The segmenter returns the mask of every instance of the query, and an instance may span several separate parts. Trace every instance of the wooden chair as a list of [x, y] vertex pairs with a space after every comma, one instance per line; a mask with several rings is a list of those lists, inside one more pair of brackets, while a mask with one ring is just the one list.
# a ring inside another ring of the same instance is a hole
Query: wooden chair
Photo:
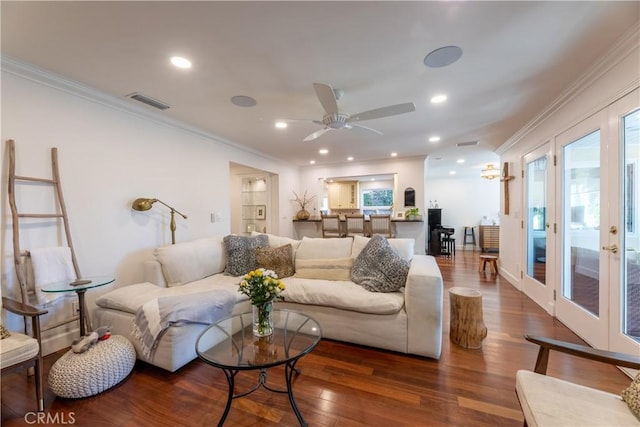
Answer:
[[389, 238], [394, 237], [391, 227], [391, 215], [387, 215], [371, 214], [370, 217], [371, 231], [371, 235], [379, 234]]
[[347, 237], [357, 235], [361, 236], [365, 236], [365, 221], [364, 214], [350, 214], [346, 216], [346, 233], [345, 233]]
[[608, 393], [552, 377], [546, 376], [549, 354], [552, 350], [591, 360], [633, 369], [640, 370], [640, 357], [594, 349], [586, 346], [545, 338], [525, 335], [525, 339], [540, 346], [534, 372], [520, 369], [516, 375], [516, 391], [525, 419], [524, 426], [553, 426], [557, 427], [586, 425], [629, 426], [640, 425], [638, 420], [625, 402], [616, 394]]
[[335, 214], [335, 215], [321, 215], [322, 233], [322, 237], [325, 238], [344, 237], [340, 229], [340, 220], [339, 215]]
[[35, 373], [35, 382], [37, 406], [39, 412], [44, 411], [43, 382], [43, 363], [40, 324], [40, 316], [46, 314], [48, 310], [43, 310], [3, 297], [2, 298], [2, 307], [6, 310], [11, 312], [31, 319], [31, 328], [33, 336], [12, 332], [10, 336], [5, 338], [0, 341], [0, 359], [1, 373], [13, 371], [17, 369], [34, 367]]

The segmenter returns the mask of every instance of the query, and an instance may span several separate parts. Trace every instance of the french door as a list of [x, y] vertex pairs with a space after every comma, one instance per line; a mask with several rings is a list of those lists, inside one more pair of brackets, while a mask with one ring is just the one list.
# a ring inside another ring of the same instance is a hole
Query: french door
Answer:
[[637, 89], [605, 109], [556, 137], [557, 172], [558, 242], [559, 249], [560, 277], [556, 291], [556, 316], [563, 322], [594, 347], [633, 353], [640, 351], [640, 260], [635, 254], [640, 248], [638, 205], [638, 163], [640, 156], [638, 139], [639, 125], [638, 109], [640, 105]]
[[554, 216], [552, 209], [554, 204], [548, 202], [553, 201], [553, 170], [551, 148], [551, 143], [547, 143], [524, 156], [524, 191], [525, 213], [523, 223], [525, 242], [525, 265], [523, 279], [523, 292], [550, 313], [554, 315], [553, 290], [549, 276], [554, 270], [554, 263], [553, 228], [551, 223]]

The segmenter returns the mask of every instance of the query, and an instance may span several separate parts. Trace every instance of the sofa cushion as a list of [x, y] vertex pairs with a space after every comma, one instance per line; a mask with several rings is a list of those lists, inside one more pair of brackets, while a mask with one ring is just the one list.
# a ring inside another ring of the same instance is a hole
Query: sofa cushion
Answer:
[[[102, 295], [96, 299], [96, 305], [100, 307], [123, 311], [129, 313], [135, 314], [140, 307], [152, 299], [206, 292], [214, 292], [219, 289], [228, 289], [237, 290], [241, 278], [222, 274], [217, 274], [177, 287], [170, 288], [160, 287], [148, 282], [140, 283], [121, 287], [108, 292]], [[236, 292], [236, 301], [246, 300], [247, 297], [239, 292]]]
[[258, 267], [273, 270], [280, 279], [294, 275], [293, 252], [292, 245], [289, 243], [280, 247], [256, 248], [256, 260], [258, 264]]
[[291, 244], [292, 248], [293, 257], [295, 260], [295, 255], [298, 248], [302, 240], [296, 240], [291, 238], [285, 237], [269, 234], [261, 233], [254, 231], [250, 234], [253, 236], [264, 234], [268, 237], [269, 247], [274, 248], [286, 245], [287, 244]]
[[214, 238], [204, 238], [162, 247], [156, 249], [154, 253], [157, 260], [161, 265], [168, 287], [182, 285], [223, 271], [226, 263], [226, 257], [221, 237]]
[[353, 259], [349, 257], [343, 258], [333, 258], [311, 259], [296, 259], [296, 268], [295, 277], [302, 278], [330, 280], [339, 280], [348, 281], [351, 277], [351, 268], [353, 263]]
[[356, 258], [353, 265], [351, 277], [354, 282], [363, 286], [366, 290], [374, 292], [390, 292], [397, 291], [405, 285], [406, 280], [409, 270], [409, 262], [399, 256], [384, 237], [379, 235], [374, 235]]
[[[349, 281], [305, 279], [294, 276], [283, 280], [285, 287], [283, 294], [284, 301], [310, 305], [331, 307], [356, 312], [374, 314], [395, 314], [403, 308], [405, 297], [403, 292], [376, 293], [367, 291], [361, 286]], [[350, 326], [345, 324], [345, 329]]]
[[[410, 238], [391, 238], [387, 239], [391, 247], [393, 247], [402, 258], [409, 262], [412, 260], [414, 253], [415, 240]], [[355, 235], [352, 250], [352, 258], [356, 258], [369, 241], [371, 238]]]
[[296, 254], [296, 259], [316, 259], [339, 258], [346, 258], [351, 256], [353, 240], [350, 238], [313, 238], [303, 237]]
[[626, 388], [622, 391], [621, 396], [628, 405], [631, 410], [636, 416], [636, 417], [640, 418], [640, 373], [638, 373], [635, 378], [632, 382], [630, 386]]
[[255, 252], [256, 248], [269, 246], [267, 235], [248, 236], [228, 235], [223, 238], [227, 262], [223, 273], [234, 276], [240, 276], [258, 268]]

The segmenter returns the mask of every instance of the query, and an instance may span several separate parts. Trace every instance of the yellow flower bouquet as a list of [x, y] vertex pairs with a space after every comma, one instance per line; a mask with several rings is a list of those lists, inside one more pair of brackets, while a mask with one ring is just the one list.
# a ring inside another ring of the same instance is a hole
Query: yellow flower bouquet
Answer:
[[273, 301], [283, 299], [281, 294], [285, 287], [284, 283], [278, 279], [274, 271], [261, 268], [248, 272], [240, 283], [238, 291], [248, 296], [253, 307], [253, 333], [257, 336], [267, 336], [273, 334], [273, 322], [271, 318], [272, 305]]

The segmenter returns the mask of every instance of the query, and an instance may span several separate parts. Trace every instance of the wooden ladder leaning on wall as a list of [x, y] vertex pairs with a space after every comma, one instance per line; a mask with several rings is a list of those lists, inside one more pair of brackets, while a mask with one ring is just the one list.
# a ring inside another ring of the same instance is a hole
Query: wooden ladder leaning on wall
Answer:
[[[61, 219], [67, 244], [70, 249], [73, 266], [77, 277], [81, 277], [71, 237], [67, 212], [62, 192], [58, 167], [57, 148], [53, 147], [51, 151], [52, 179], [21, 176], [16, 175], [15, 166], [16, 160], [14, 140], [10, 139], [7, 142], [9, 154], [9, 167], [8, 190], [9, 201], [12, 217], [13, 245], [14, 259], [16, 274], [20, 287], [22, 303], [33, 305], [38, 301], [31, 301], [31, 298], [35, 298], [35, 290], [30, 279], [28, 264], [29, 252], [20, 250], [20, 220], [25, 218], [40, 219]], [[20, 182], [32, 183], [50, 186], [54, 191], [59, 213], [19, 213], [16, 202], [16, 184]], [[68, 318], [51, 324], [41, 329], [42, 332], [50, 330], [79, 319], [78, 314]], [[25, 318], [25, 331], [30, 332], [30, 325]]]

